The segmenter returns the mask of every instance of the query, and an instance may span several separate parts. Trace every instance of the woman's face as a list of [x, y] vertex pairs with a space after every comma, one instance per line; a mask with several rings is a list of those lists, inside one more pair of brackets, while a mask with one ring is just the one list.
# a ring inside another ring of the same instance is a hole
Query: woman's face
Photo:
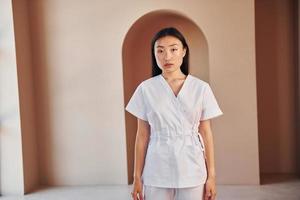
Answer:
[[186, 52], [186, 48], [183, 48], [183, 45], [180, 40], [175, 37], [171, 36], [166, 36], [157, 40], [154, 45], [154, 53], [156, 60], [156, 62], [160, 69], [164, 72], [170, 72], [178, 70], [180, 70], [180, 67], [183, 61], [183, 57], [185, 56]]

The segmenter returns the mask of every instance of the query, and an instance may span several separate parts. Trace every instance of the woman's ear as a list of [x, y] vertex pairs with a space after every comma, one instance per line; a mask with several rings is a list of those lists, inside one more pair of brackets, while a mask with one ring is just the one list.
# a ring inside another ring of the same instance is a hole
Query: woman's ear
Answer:
[[186, 54], [186, 48], [183, 48], [183, 56], [182, 56], [183, 58]]

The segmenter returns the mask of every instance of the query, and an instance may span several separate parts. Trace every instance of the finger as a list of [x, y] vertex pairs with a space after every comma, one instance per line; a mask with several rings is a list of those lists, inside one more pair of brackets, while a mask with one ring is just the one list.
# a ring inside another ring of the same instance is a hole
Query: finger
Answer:
[[205, 193], [206, 196], [212, 196], [212, 194], [210, 190], [206, 190]]
[[205, 195], [204, 199], [206, 200], [209, 200], [210, 196], [206, 194]]
[[144, 200], [142, 193], [141, 191], [138, 195], [139, 195], [139, 200]]
[[216, 193], [216, 192], [215, 188], [211, 188], [210, 191], [210, 197], [211, 199], [215, 199]]
[[211, 195], [211, 188], [210, 187], [206, 187], [205, 190], [205, 194], [207, 195]]
[[208, 189], [205, 193], [205, 200], [209, 200], [212, 195], [211, 194], [209, 190]]
[[215, 200], [216, 198], [216, 192], [213, 192], [212, 195], [212, 200]]
[[143, 187], [142, 187], [139, 192], [139, 198], [140, 200], [144, 200], [143, 193]]
[[214, 191], [212, 194], [213, 198], [215, 199], [217, 195], [218, 194]]
[[138, 200], [137, 197], [137, 193], [133, 192], [135, 193], [132, 193], [132, 196], [134, 200]]

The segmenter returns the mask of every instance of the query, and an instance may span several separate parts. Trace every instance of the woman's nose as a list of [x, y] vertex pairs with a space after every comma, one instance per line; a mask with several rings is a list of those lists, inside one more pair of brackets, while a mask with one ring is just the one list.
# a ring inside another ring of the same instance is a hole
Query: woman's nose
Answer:
[[172, 56], [170, 52], [166, 51], [164, 58], [165, 56], [165, 60], [170, 60]]

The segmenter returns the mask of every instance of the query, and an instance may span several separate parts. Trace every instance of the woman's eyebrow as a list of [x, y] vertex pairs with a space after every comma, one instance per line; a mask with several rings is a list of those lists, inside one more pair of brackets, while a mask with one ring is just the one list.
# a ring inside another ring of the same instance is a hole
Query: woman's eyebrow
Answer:
[[[157, 48], [164, 48], [164, 46], [158, 45]], [[176, 43], [174, 44], [168, 45], [170, 46], [174, 46], [179, 44]]]

